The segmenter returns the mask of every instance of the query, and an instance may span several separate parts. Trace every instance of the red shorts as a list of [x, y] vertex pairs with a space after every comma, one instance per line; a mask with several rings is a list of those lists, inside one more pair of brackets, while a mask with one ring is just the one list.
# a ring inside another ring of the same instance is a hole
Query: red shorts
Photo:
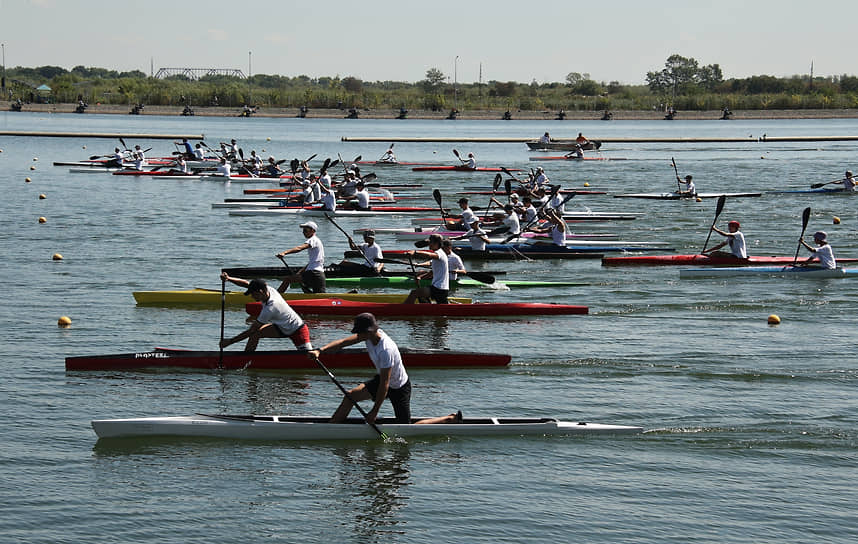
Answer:
[[310, 343], [310, 335], [308, 326], [304, 324], [296, 330], [291, 334], [287, 335], [283, 333], [282, 329], [278, 327], [278, 331], [284, 336], [286, 336], [291, 339], [295, 347], [301, 347], [305, 345]]

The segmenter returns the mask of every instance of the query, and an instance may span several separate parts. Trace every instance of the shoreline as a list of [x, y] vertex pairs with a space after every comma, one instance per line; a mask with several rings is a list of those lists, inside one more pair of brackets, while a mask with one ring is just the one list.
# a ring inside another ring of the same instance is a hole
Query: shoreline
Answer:
[[[795, 119], [817, 119], [858, 118], [858, 109], [809, 109], [805, 110], [734, 110], [732, 120]], [[630, 120], [664, 120], [664, 112], [640, 110], [612, 110], [613, 121]], [[74, 113], [77, 104], [38, 104], [23, 104], [22, 112], [41, 113]], [[196, 116], [207, 117], [240, 117], [241, 107], [193, 107]], [[511, 121], [529, 120], [564, 122], [556, 118], [558, 111], [513, 111]], [[498, 110], [466, 110], [459, 113], [458, 120], [501, 120], [505, 112]], [[268, 108], [262, 107], [251, 117], [280, 118], [299, 118], [300, 108]], [[721, 120], [721, 110], [702, 111], [678, 111], [674, 120]], [[132, 105], [116, 105], [92, 104], [86, 110], [86, 114], [108, 114], [129, 115]], [[348, 117], [348, 109], [308, 109], [305, 119], [342, 119]], [[377, 109], [373, 110], [358, 110], [359, 119], [395, 119], [399, 114], [399, 109]], [[140, 115], [180, 116], [184, 106], [146, 106]], [[406, 119], [446, 120], [449, 111], [435, 112], [428, 110], [409, 110]], [[602, 111], [568, 111], [564, 121], [601, 121]], [[0, 111], [10, 111], [10, 101], [0, 101]]]

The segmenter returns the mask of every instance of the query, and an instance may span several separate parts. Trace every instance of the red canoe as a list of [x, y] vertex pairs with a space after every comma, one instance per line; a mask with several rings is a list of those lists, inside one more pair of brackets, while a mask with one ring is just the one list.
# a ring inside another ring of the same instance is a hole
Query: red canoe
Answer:
[[[151, 368], [219, 369], [220, 351], [199, 351], [156, 348], [154, 351], [122, 354], [66, 357], [66, 370], [127, 370]], [[444, 350], [414, 350], [400, 349], [405, 366], [409, 369], [424, 367], [496, 367], [509, 365], [512, 356], [504, 354], [463, 352]], [[231, 351], [223, 353], [221, 368], [232, 370], [254, 369], [261, 370], [285, 370], [318, 369], [317, 365], [307, 357], [306, 353], [293, 350], [284, 351], [261, 351], [250, 353]], [[371, 363], [364, 349], [347, 349], [324, 358], [326, 366], [334, 368], [365, 368]]]
[[561, 156], [541, 156], [539, 157], [530, 157], [530, 161], [558, 160], [581, 161], [609, 161], [628, 160], [625, 158], [615, 158], [596, 156], [598, 157], [579, 157], [575, 156], [571, 157]]
[[[736, 266], [782, 265], [794, 263], [794, 257], [780, 256], [751, 256], [746, 259], [741, 259], [727, 255], [715, 256], [699, 254], [695, 255], [650, 255], [615, 257], [602, 257], [602, 266], [653, 266], [676, 265], [705, 265], [719, 266], [723, 265]], [[836, 260], [843, 263], [858, 262], [858, 258], [838, 258]]]
[[[497, 167], [483, 167], [471, 168], [463, 165], [461, 166], [432, 166], [416, 167], [412, 168], [412, 171], [420, 172], [421, 171], [458, 171], [475, 172], [473, 171], [482, 172], [503, 172], [504, 169]], [[506, 168], [507, 171], [520, 171], [519, 169], [513, 168]]]
[[[588, 314], [588, 307], [584, 306], [552, 303], [483, 303], [461, 304], [413, 304], [354, 301], [332, 298], [330, 299], [316, 299], [290, 300], [288, 304], [300, 314], [307, 315], [331, 315], [354, 316], [363, 312], [370, 312], [377, 316], [392, 317], [495, 317], [533, 315], [559, 315]], [[261, 303], [253, 302], [245, 304], [247, 313], [256, 316], [261, 310]]]

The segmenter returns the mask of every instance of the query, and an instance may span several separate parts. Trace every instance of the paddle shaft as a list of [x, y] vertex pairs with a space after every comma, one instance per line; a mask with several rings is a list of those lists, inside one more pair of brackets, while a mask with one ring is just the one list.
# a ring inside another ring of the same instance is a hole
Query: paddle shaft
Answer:
[[800, 236], [799, 241], [792, 266], [796, 265], [800, 249], [802, 244], [801, 242], [805, 233], [809, 221], [809, 217], [812, 209], [808, 207], [804, 209], [802, 216], [802, 227]]
[[219, 349], [218, 369], [223, 369], [223, 342], [225, 334], [225, 309], [226, 289], [225, 291], [226, 280], [222, 278], [221, 301], [220, 338]]
[[678, 174], [678, 170], [674, 159], [672, 156], [671, 160], [675, 173], [676, 178], [677, 180], [678, 192], [681, 192], [681, 188], [680, 179]]
[[[466, 272], [461, 275], [464, 275], [482, 283], [491, 284], [495, 283], [496, 279], [493, 275], [482, 272]], [[393, 259], [388, 259], [380, 259], [380, 262], [405, 265], [410, 265], [414, 274], [416, 275], [415, 265], [413, 264], [413, 260], [409, 259], [409, 262], [406, 262]]]
[[344, 395], [357, 409], [363, 417], [365, 422], [377, 432], [383, 439], [387, 439], [387, 436], [376, 424], [369, 421], [368, 415], [362, 407], [353, 399], [349, 393], [336, 378], [333, 374], [318, 357], [313, 357], [314, 361], [325, 371], [331, 380], [341, 391]]
[[367, 264], [370, 268], [374, 268], [373, 264], [366, 255], [363, 249], [360, 245], [356, 244], [353, 238], [343, 229], [342, 229], [330, 215], [326, 213], [325, 216], [337, 229], [345, 235], [349, 242], [351, 246], [355, 247], [360, 252]]
[[702, 250], [701, 251], [701, 255], [705, 252], [713, 230], [718, 219], [718, 218], [722, 211], [725, 203], [726, 197], [723, 195], [721, 195], [718, 200], [716, 207], [716, 210], [714, 218]]

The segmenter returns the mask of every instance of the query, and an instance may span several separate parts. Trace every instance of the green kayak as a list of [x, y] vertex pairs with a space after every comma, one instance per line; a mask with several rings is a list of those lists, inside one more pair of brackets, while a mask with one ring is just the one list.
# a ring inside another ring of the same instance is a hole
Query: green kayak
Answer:
[[[337, 278], [326, 278], [327, 287], [384, 288], [392, 288], [411, 289], [416, 286], [414, 278], [405, 276], [391, 276], [387, 277], [359, 277]], [[588, 284], [579, 282], [565, 281], [541, 281], [519, 280], [505, 280], [497, 279], [494, 284], [488, 284], [468, 278], [461, 278], [450, 284], [451, 289], [459, 287], [470, 287], [501, 288], [505, 285], [510, 288], [545, 288], [567, 286], [583, 286]], [[430, 284], [428, 280], [421, 280], [421, 285], [425, 286]], [[292, 287], [301, 287], [296, 282]]]

